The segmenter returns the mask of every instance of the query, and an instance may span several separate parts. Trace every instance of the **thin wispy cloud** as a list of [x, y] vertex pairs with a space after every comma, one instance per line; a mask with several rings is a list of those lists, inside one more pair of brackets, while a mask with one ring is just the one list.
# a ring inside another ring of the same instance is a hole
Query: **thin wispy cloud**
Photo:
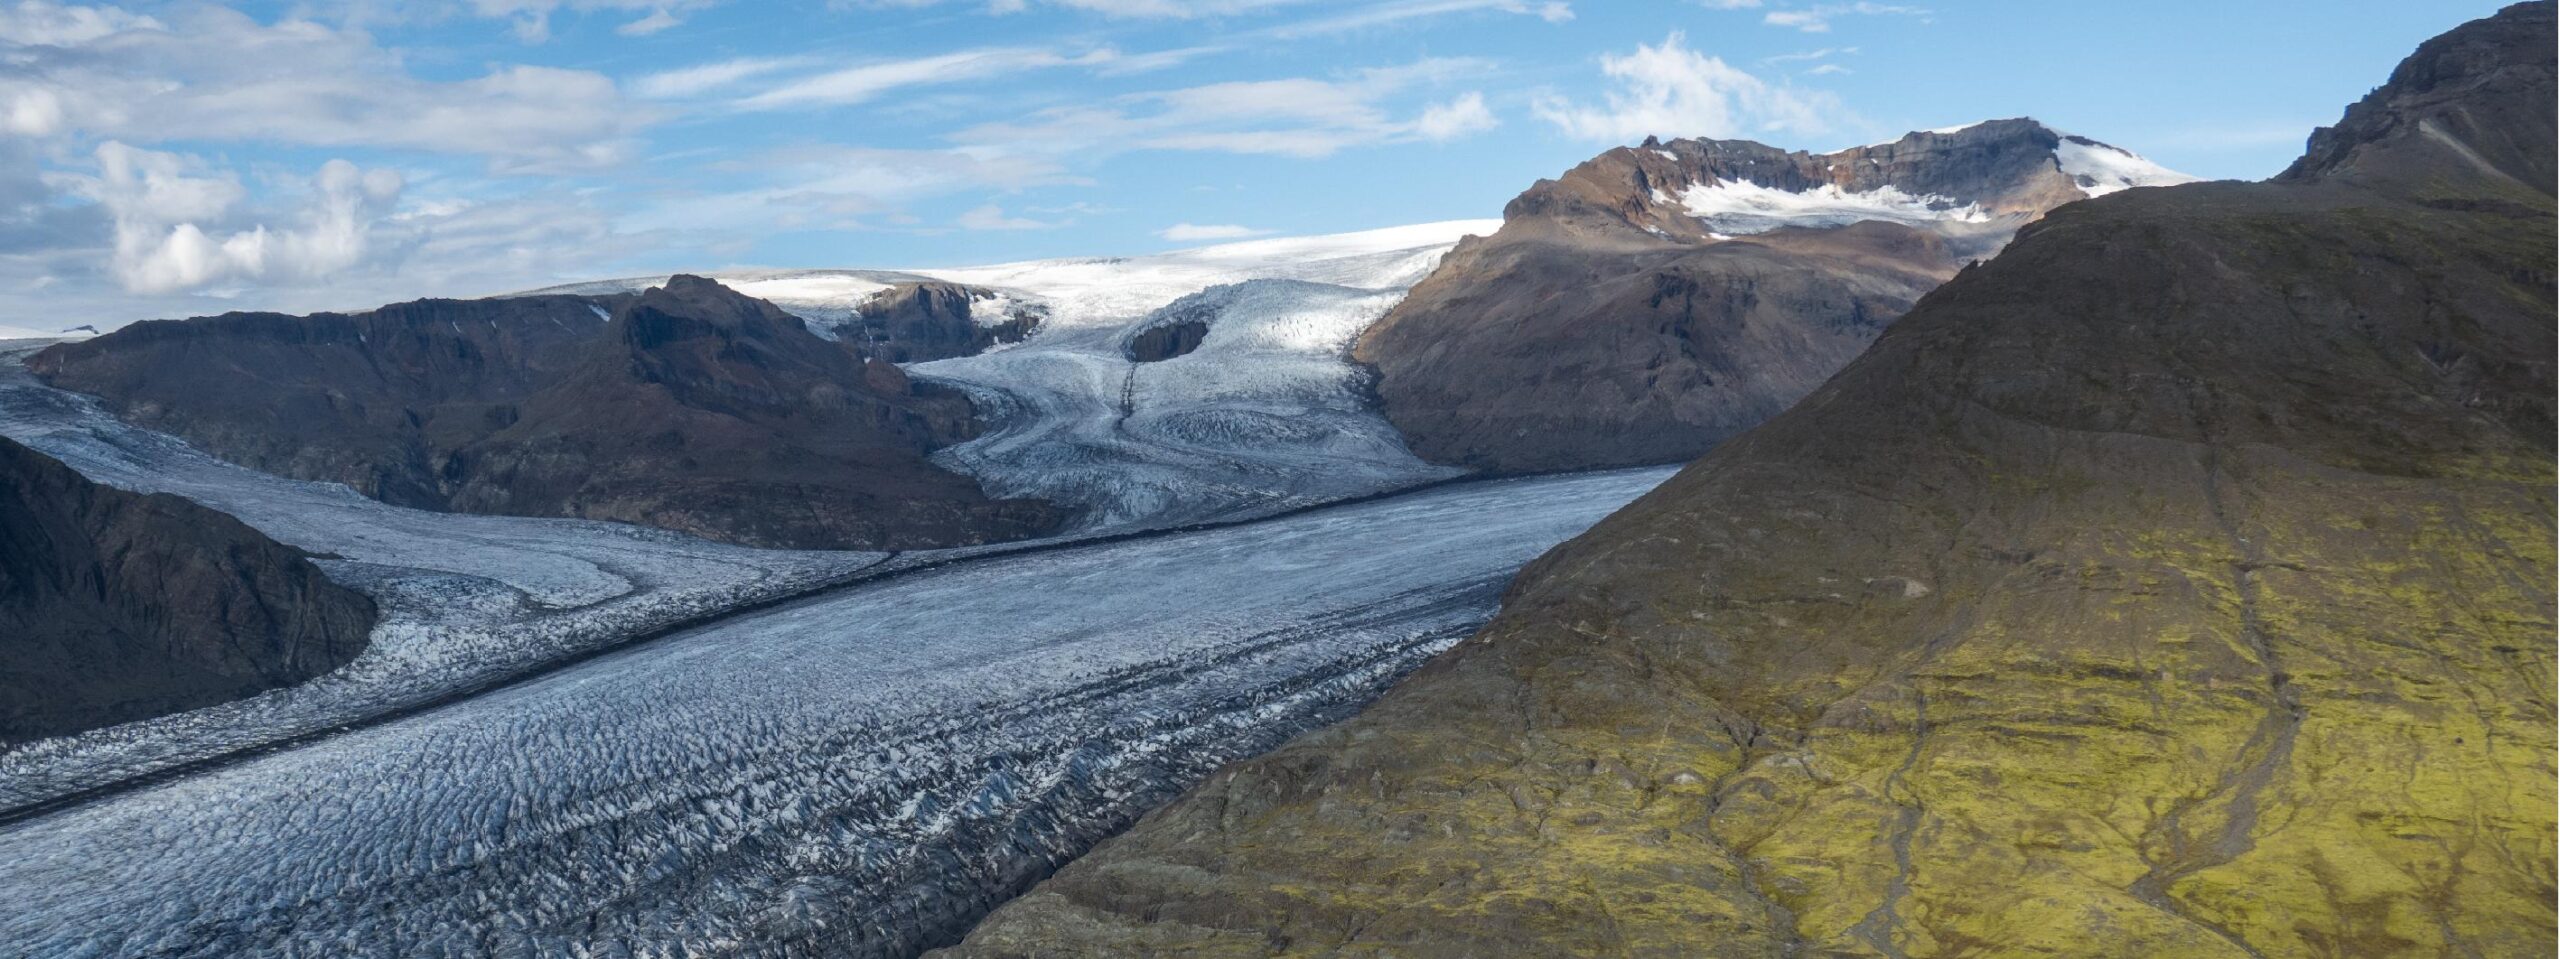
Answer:
[[1272, 36], [1285, 38], [1321, 35], [1381, 27], [1402, 22], [1457, 14], [1489, 12], [1532, 16], [1549, 23], [1561, 23], [1575, 18], [1571, 4], [1559, 0], [1393, 0], [1342, 13], [1289, 24], [1267, 31]]
[[1488, 72], [1491, 64], [1472, 59], [1444, 58], [1360, 71], [1342, 79], [1296, 78], [1229, 82], [1121, 96], [1106, 101], [1047, 109], [1022, 120], [981, 124], [955, 134], [957, 142], [1058, 154], [1127, 152], [1140, 149], [1220, 152], [1320, 158], [1357, 146], [1424, 140], [1446, 140], [1492, 128], [1493, 118], [1480, 93], [1413, 107], [1400, 116], [1390, 102], [1414, 90]]
[[1824, 4], [1800, 8], [1768, 11], [1763, 17], [1763, 22], [1773, 26], [1790, 28], [1809, 33], [1824, 33], [1831, 31], [1833, 21], [1844, 16], [1863, 16], [1892, 15], [1926, 18], [1931, 11], [1918, 7], [1868, 2]]
[[903, 88], [976, 82], [1036, 70], [1061, 67], [1105, 65], [1117, 59], [1117, 53], [1106, 49], [1071, 55], [1033, 48], [990, 48], [899, 60], [881, 61], [794, 79], [737, 101], [742, 109], [765, 110], [864, 103]]
[[1268, 235], [1275, 231], [1232, 224], [1194, 224], [1185, 222], [1175, 224], [1157, 231], [1155, 235], [1168, 241], [1190, 243], [1242, 239]]
[[655, 98], [676, 98], [696, 96], [732, 87], [744, 81], [778, 72], [808, 68], [823, 62], [812, 57], [792, 56], [788, 57], [748, 57], [710, 63], [643, 75], [632, 83], [633, 91], [641, 96]]

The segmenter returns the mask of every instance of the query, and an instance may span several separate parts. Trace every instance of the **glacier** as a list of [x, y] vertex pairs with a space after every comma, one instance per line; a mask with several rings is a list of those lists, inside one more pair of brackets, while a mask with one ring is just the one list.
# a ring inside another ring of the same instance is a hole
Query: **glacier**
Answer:
[[0, 828], [0, 939], [35, 955], [191, 956], [644, 955], [908, 955], [954, 938], [989, 908], [1219, 766], [1341, 717], [1487, 619], [1517, 567], [1668, 477], [1670, 469], [1460, 483], [1247, 524], [967, 562], [838, 591], [665, 637], [446, 706]]
[[[1078, 513], [1071, 534], [1103, 534], [1247, 519], [1452, 479], [1464, 471], [1428, 463], [1412, 454], [1369, 396], [1368, 375], [1347, 358], [1351, 339], [1386, 312], [1464, 236], [1498, 230], [1500, 220], [1457, 220], [1340, 234], [1253, 240], [1143, 256], [1068, 258], [957, 268], [717, 271], [705, 274], [744, 293], [768, 299], [826, 336], [852, 319], [861, 299], [893, 282], [933, 279], [976, 286], [1045, 310], [1045, 320], [1028, 340], [977, 355], [907, 365], [910, 375], [966, 390], [985, 424], [983, 435], [936, 453], [937, 463], [976, 478], [992, 496], [1046, 498]], [[1207, 320], [1210, 333], [1197, 351], [1153, 364], [1129, 359], [1125, 343], [1169, 309]], [[552, 287], [530, 292], [591, 294], [637, 290], [665, 282], [667, 276], [644, 276]]]
[[[981, 436], [937, 454], [1000, 495], [1042, 495], [1079, 508], [1078, 525], [1055, 540], [909, 553], [757, 550], [614, 523], [437, 513], [388, 506], [339, 485], [288, 480], [229, 464], [33, 379], [20, 362], [36, 343], [0, 343], [0, 431], [111, 486], [190, 497], [317, 555], [328, 574], [374, 595], [385, 613], [365, 654], [327, 677], [237, 702], [0, 751], [0, 941], [44, 956], [909, 955], [955, 938], [990, 908], [1215, 769], [1345, 716], [1492, 616], [1503, 584], [1525, 562], [1666, 479], [1671, 469], [1477, 481], [1415, 458], [1379, 414], [1347, 346], [1461, 237], [1499, 224], [1465, 221], [1337, 236], [1253, 241], [1164, 254], [915, 271], [758, 271], [722, 277], [823, 327], [852, 321], [854, 304], [886, 284], [930, 277], [981, 286], [1047, 311], [1040, 333], [1007, 349], [909, 366], [914, 375], [968, 390], [990, 422]], [[1130, 339], [1169, 321], [1207, 324], [1196, 350], [1151, 363], [1131, 359]], [[638, 277], [560, 288], [592, 293], [650, 285]]]

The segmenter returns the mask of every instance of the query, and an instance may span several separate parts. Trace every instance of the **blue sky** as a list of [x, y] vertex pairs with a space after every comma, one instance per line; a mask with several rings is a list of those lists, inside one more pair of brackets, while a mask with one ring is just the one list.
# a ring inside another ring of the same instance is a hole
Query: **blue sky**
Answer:
[[2204, 177], [2261, 178], [2282, 168], [2314, 125], [2331, 121], [2423, 39], [2497, 8], [2494, 2], [1845, 2], [1766, 0], [842, 0], [828, 4], [690, 0], [452, 0], [110, 5], [0, 0], [0, 325], [42, 329], [239, 309], [358, 308], [421, 295], [479, 295], [579, 278], [735, 266], [932, 266], [1063, 255], [1138, 253], [1248, 235], [1337, 231], [1491, 215], [1527, 184], [1643, 134], [1738, 137], [1821, 151], [1989, 117], [2029, 115]]

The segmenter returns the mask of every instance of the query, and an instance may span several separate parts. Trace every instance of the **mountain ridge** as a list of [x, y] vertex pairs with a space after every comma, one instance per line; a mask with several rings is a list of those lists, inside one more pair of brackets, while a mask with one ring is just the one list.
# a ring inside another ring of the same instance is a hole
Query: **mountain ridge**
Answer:
[[974, 433], [966, 397], [912, 381], [856, 344], [822, 340], [796, 316], [698, 277], [679, 275], [644, 292], [403, 303], [360, 314], [229, 314], [200, 321], [150, 321], [37, 353], [28, 368], [54, 386], [103, 396], [127, 420], [175, 434], [243, 465], [299, 478], [342, 482], [393, 505], [511, 515], [566, 516], [635, 522], [748, 545], [815, 548], [942, 546], [1031, 537], [1056, 525], [1057, 515], [1041, 503], [989, 500], [970, 479], [931, 466], [928, 452]]
[[[1822, 388], [1524, 570], [1495, 621], [1348, 722], [1227, 770], [990, 917], [950, 957], [1366, 954], [1403, 956], [2540, 955], [2554, 949], [2553, 535], [2554, 235], [2550, 192], [2512, 206], [2447, 204], [2431, 178], [2318, 177], [2125, 192], [2059, 208], [1925, 300]], [[2456, 28], [2549, 77], [2552, 5], [2544, 1]], [[2530, 116], [2547, 83], [2491, 110]]]
[[[1783, 150], [1752, 141], [1687, 139], [1616, 148], [1519, 194], [1495, 234], [1463, 240], [1410, 295], [1356, 340], [1353, 358], [1376, 369], [1384, 412], [1423, 458], [1499, 474], [1680, 462], [1775, 414], [1830, 376], [1922, 296], [1971, 260], [1992, 254], [2021, 225], [2057, 205], [2141, 183], [2183, 179], [2115, 148], [2023, 119], [1984, 122], [1826, 154]], [[2064, 170], [2068, 150], [2109, 151], [2126, 162]]]

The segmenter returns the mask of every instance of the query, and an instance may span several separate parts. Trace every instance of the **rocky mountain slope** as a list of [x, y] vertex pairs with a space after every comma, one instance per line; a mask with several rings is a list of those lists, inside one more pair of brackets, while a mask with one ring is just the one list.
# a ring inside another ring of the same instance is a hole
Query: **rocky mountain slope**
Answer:
[[2018, 227], [2060, 204], [2137, 186], [2188, 180], [2114, 147], [2017, 118], [1907, 136], [1893, 142], [1822, 155], [1785, 151], [1749, 141], [1678, 140], [1612, 150], [1512, 200], [1500, 232], [1464, 243], [1355, 345], [1355, 358], [1378, 369], [1385, 412], [1424, 458], [1503, 473], [1683, 461], [1783, 410], [1839, 369], [1923, 295], [1968, 261], [1994, 253]]
[[901, 548], [972, 543], [1037, 535], [1057, 524], [1056, 512], [1037, 502], [990, 500], [968, 478], [931, 466], [928, 452], [974, 434], [969, 402], [957, 392], [920, 385], [854, 344], [826, 341], [781, 309], [699, 278], [678, 276], [640, 293], [416, 302], [353, 315], [234, 314], [188, 321], [143, 323], [37, 354], [27, 365], [53, 385], [101, 396], [136, 424], [177, 434], [225, 458], [282, 475], [341, 482], [392, 504], [483, 513], [621, 520], [759, 546]]
[[938, 281], [899, 282], [866, 298], [854, 310], [851, 323], [839, 328], [839, 336], [858, 332], [861, 340], [892, 362], [906, 363], [975, 355], [1000, 344], [1018, 343], [1037, 330], [1047, 311], [988, 289]]
[[1354, 720], [1228, 770], [990, 917], [951, 956], [1992, 956], [2521, 956], [2550, 954], [2554, 944], [2554, 394], [2553, 5], [2523, 4], [2432, 41], [2283, 179], [2127, 192], [2053, 211], [1992, 260], [1939, 288], [1833, 381], [1523, 572], [1500, 617]]
[[136, 494], [92, 483], [60, 463], [0, 437], [0, 745], [81, 731], [240, 698], [335, 670], [363, 649], [376, 612], [371, 600], [327, 580], [301, 552], [266, 538], [230, 517], [173, 496]]

